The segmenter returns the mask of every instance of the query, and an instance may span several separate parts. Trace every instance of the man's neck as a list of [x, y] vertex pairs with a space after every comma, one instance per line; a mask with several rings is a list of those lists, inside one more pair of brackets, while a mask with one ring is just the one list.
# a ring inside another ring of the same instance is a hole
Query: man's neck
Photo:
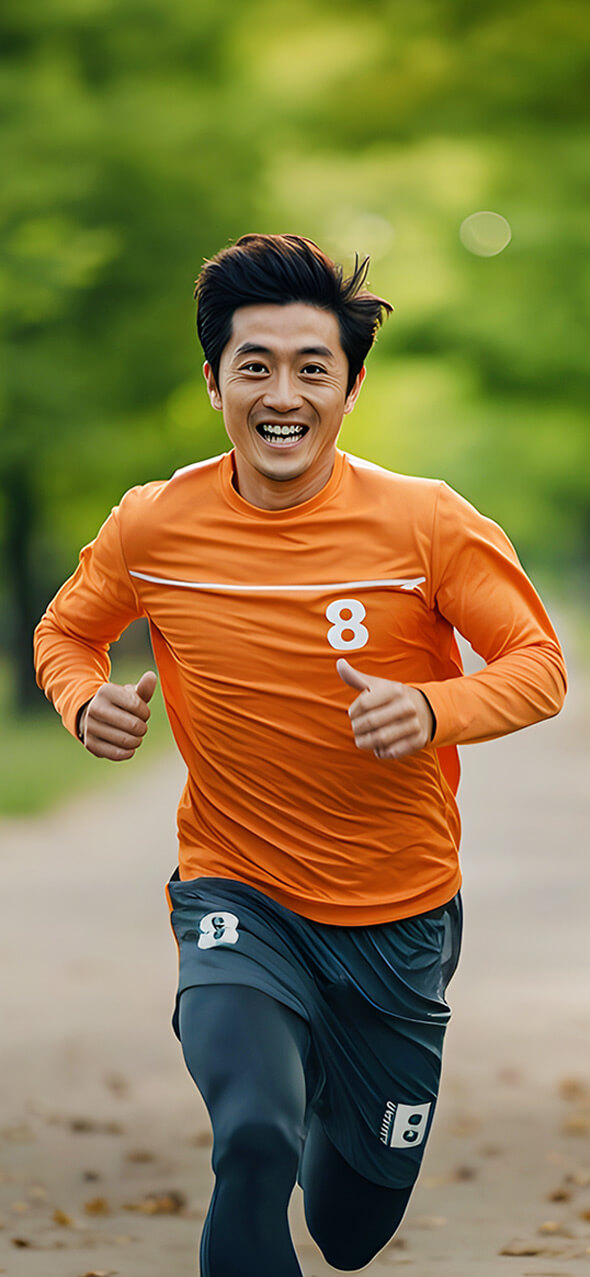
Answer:
[[308, 471], [293, 479], [282, 481], [269, 478], [252, 467], [234, 454], [234, 486], [245, 501], [256, 507], [270, 511], [279, 511], [300, 505], [310, 500], [328, 484], [334, 466], [335, 454], [326, 459], [326, 464], [312, 474]]

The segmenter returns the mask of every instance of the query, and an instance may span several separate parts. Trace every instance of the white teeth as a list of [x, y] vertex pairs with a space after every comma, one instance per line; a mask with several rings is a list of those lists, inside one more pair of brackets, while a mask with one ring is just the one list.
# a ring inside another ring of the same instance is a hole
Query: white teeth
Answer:
[[277, 423], [261, 423], [260, 430], [263, 436], [268, 439], [289, 439], [293, 440], [301, 437], [305, 431], [305, 427], [299, 424], [291, 425], [281, 425]]

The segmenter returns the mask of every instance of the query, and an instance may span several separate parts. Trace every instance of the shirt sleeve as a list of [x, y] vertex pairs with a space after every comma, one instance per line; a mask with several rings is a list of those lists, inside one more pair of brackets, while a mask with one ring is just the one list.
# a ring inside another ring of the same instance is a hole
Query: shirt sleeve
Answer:
[[414, 684], [429, 700], [437, 723], [433, 742], [437, 747], [487, 741], [559, 713], [565, 696], [567, 680], [564, 658], [554, 630], [539, 597], [525, 573], [508, 538], [496, 524], [482, 515], [448, 486], [441, 483], [433, 528], [431, 604], [471, 645], [486, 662], [486, 669], [446, 680]]
[[121, 539], [121, 505], [112, 511], [93, 542], [82, 549], [77, 570], [64, 585], [49, 605], [35, 631], [34, 638], [35, 665], [38, 683], [61, 716], [65, 726], [73, 735], [77, 736], [77, 718], [79, 710], [110, 677], [109, 647], [133, 620], [144, 614], [128, 571]]

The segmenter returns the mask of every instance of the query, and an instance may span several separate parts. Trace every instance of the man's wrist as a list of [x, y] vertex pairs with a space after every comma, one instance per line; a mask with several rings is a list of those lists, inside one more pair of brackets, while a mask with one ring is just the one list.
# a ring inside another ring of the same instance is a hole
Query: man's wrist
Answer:
[[84, 744], [84, 733], [86, 717], [86, 712], [90, 701], [87, 701], [82, 705], [78, 711], [76, 721], [76, 733], [80, 742]]
[[423, 698], [429, 711], [431, 720], [431, 728], [429, 738], [429, 742], [432, 742], [436, 733], [437, 727], [437, 721], [429, 699], [421, 689], [415, 689], [420, 691], [420, 694]]

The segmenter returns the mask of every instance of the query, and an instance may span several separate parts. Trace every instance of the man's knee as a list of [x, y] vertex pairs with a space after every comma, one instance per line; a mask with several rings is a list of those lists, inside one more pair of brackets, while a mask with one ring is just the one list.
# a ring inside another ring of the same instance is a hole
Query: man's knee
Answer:
[[297, 1124], [289, 1122], [281, 1114], [265, 1113], [249, 1113], [240, 1115], [232, 1121], [226, 1120], [216, 1132], [213, 1159], [213, 1166], [216, 1173], [222, 1173], [229, 1166], [236, 1170], [240, 1169], [253, 1179], [278, 1177], [282, 1181], [284, 1174], [295, 1179], [301, 1151], [303, 1135]]
[[412, 1187], [405, 1189], [383, 1189], [374, 1194], [374, 1200], [355, 1201], [341, 1199], [337, 1211], [332, 1202], [330, 1211], [322, 1210], [321, 1206], [314, 1208], [306, 1201], [306, 1221], [312, 1237], [321, 1250], [326, 1262], [336, 1269], [343, 1271], [355, 1271], [368, 1265], [393, 1238], [401, 1224], [412, 1191]]
[[393, 1238], [402, 1219], [378, 1237], [365, 1235], [363, 1222], [359, 1220], [357, 1230], [346, 1230], [338, 1236], [323, 1237], [312, 1232], [314, 1238], [328, 1264], [339, 1271], [356, 1271], [368, 1265]]

